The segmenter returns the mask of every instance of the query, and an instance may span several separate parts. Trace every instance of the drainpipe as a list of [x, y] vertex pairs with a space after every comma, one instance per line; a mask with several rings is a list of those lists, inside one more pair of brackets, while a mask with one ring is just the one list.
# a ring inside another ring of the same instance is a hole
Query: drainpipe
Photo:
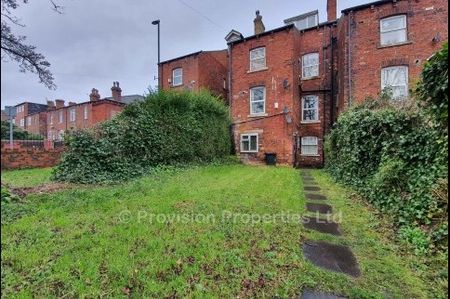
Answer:
[[332, 36], [332, 30], [330, 27], [330, 34], [331, 54], [331, 105], [330, 118], [331, 120], [330, 125], [332, 126], [335, 121], [335, 117], [336, 111], [335, 112], [336, 106], [335, 99], [335, 81], [334, 54], [335, 48], [334, 46], [336, 42], [336, 38]]
[[353, 15], [353, 11], [349, 11], [349, 21], [348, 25], [349, 37], [348, 46], [349, 44], [348, 57], [348, 75], [349, 93], [349, 97], [348, 106], [350, 107], [352, 103], [352, 54], [351, 56], [352, 46], [351, 40], [352, 34], [352, 29]]

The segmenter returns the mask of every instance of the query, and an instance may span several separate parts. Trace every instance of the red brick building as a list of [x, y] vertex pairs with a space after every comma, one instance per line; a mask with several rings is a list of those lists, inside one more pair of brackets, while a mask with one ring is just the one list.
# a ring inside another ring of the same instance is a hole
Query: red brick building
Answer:
[[413, 0], [389, 1], [385, 0], [345, 9], [339, 21], [339, 37], [340, 41], [339, 54], [340, 59], [339, 70], [340, 74], [339, 83], [341, 90], [339, 94], [339, 107], [340, 111], [355, 102], [361, 102], [367, 97], [374, 97], [378, 95], [383, 87], [389, 84], [393, 86], [394, 95], [399, 97], [408, 96], [410, 90], [417, 81], [422, 70], [423, 65], [429, 57], [441, 47], [443, 42], [448, 40], [448, 1], [438, 0]]
[[[223, 78], [227, 78], [228, 100], [233, 121], [233, 130], [236, 154], [245, 162], [262, 163], [268, 153], [276, 154], [279, 163], [300, 166], [322, 166], [324, 161], [323, 146], [325, 136], [338, 115], [354, 103], [360, 103], [369, 97], [377, 97], [384, 88], [389, 88], [397, 101], [410, 96], [410, 90], [418, 79], [424, 63], [448, 38], [448, 2], [443, 0], [382, 0], [342, 10], [341, 18], [337, 18], [337, 0], [327, 0], [327, 21], [320, 23], [318, 11], [309, 12], [285, 20], [285, 26], [267, 31], [258, 10], [254, 20], [255, 34], [246, 38], [234, 29], [226, 37], [228, 48], [228, 63], [221, 63], [229, 73], [225, 76], [209, 75], [199, 86], [214, 89], [222, 83]], [[160, 65], [161, 83], [162, 88], [174, 88], [182, 86], [195, 90], [190, 82], [200, 82], [200, 74], [208, 71], [211, 67], [198, 62], [202, 51], [165, 62]]]
[[114, 82], [111, 89], [113, 97], [101, 98], [97, 89], [92, 89], [90, 96], [90, 100], [85, 102], [79, 103], [69, 102], [66, 107], [64, 100], [48, 101], [48, 110], [46, 114], [47, 132], [47, 138], [50, 140], [60, 140], [66, 131], [70, 131], [91, 128], [99, 123], [110, 119], [123, 110], [124, 106], [132, 102], [142, 100], [144, 96], [134, 95], [122, 96], [120, 87], [118, 82]]
[[179, 57], [161, 62], [159, 66], [159, 75], [160, 73], [159, 85], [163, 89], [183, 89], [195, 91], [205, 88], [210, 90], [214, 94], [221, 97], [225, 100], [227, 97], [227, 50], [219, 50], [217, 51], [201, 51]]
[[14, 119], [13, 118], [13, 123], [21, 129], [33, 134], [37, 135], [46, 136], [46, 122], [45, 124], [47, 106], [43, 104], [28, 102], [23, 102], [15, 106], [16, 110], [16, 115]]

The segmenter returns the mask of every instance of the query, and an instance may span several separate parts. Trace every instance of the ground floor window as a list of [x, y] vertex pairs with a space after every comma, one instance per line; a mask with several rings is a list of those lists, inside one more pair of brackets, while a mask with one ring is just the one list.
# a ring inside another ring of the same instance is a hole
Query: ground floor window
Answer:
[[255, 134], [241, 134], [241, 142], [240, 140], [241, 146], [240, 151], [243, 152], [258, 152], [258, 134], [254, 133]]
[[310, 137], [302, 137], [301, 142], [301, 154], [307, 156], [317, 156], [318, 154], [318, 138], [309, 136]]

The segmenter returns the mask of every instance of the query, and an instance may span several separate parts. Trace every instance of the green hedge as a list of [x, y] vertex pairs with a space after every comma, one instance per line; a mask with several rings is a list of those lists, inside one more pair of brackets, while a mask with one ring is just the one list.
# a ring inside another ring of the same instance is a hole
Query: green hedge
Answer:
[[203, 91], [196, 93], [164, 91], [148, 95], [145, 101], [129, 105], [115, 118], [102, 124], [93, 131], [78, 131], [67, 136], [68, 151], [64, 154], [61, 162], [55, 169], [53, 177], [56, 180], [83, 183], [90, 183], [122, 181], [142, 174], [159, 165], [171, 165], [195, 162], [207, 162], [227, 156], [230, 150], [230, 122], [228, 109], [219, 98], [212, 96], [209, 92]]
[[380, 99], [366, 101], [363, 105], [351, 108], [340, 116], [335, 126], [326, 139], [325, 151], [327, 168], [337, 180], [355, 188], [360, 194], [374, 205], [383, 213], [391, 215], [400, 229], [400, 236], [414, 243], [419, 251], [426, 252], [430, 249], [442, 249], [446, 251], [448, 238], [448, 198], [447, 194], [448, 178], [448, 135], [446, 127], [446, 107], [448, 107], [448, 97], [444, 96], [448, 90], [447, 72], [444, 68], [447, 55], [441, 55], [448, 50], [446, 45], [443, 50], [433, 57], [425, 67], [417, 94], [418, 101], [398, 103], [388, 100], [384, 94]]

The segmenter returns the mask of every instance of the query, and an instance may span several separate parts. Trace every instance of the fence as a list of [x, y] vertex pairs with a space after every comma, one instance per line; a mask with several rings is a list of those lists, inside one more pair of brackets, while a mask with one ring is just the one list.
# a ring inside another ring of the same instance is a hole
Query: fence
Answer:
[[12, 145], [10, 141], [11, 140], [6, 140], [2, 139], [1, 142], [1, 147], [2, 149], [6, 148], [13, 149], [48, 149], [63, 148], [64, 146], [64, 142], [62, 141], [44, 140], [13, 140]]

